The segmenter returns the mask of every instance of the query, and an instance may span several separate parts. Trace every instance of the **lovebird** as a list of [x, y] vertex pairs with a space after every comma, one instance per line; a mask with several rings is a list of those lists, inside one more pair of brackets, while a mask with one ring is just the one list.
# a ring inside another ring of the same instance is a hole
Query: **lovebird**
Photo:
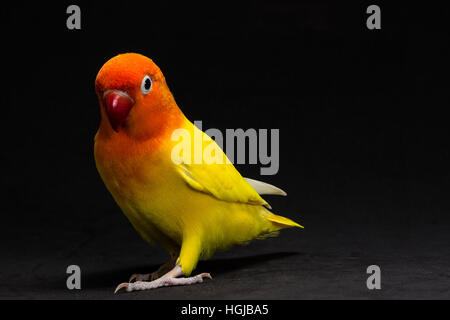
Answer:
[[[187, 285], [204, 282], [204, 278], [211, 278], [209, 272], [191, 276], [199, 260], [209, 258], [215, 251], [227, 249], [234, 245], [247, 243], [253, 239], [262, 239], [278, 235], [279, 230], [290, 227], [304, 228], [290, 219], [270, 213], [270, 205], [260, 196], [265, 194], [286, 195], [285, 191], [266, 183], [242, 177], [215, 141], [191, 123], [179, 108], [160, 69], [151, 59], [137, 53], [125, 53], [113, 57], [102, 66], [95, 79], [95, 88], [98, 98], [101, 116], [99, 128], [95, 136], [94, 152], [96, 167], [107, 189], [132, 225], [145, 241], [162, 246], [170, 255], [170, 260], [153, 273], [132, 275], [129, 281], [118, 285], [114, 293], [124, 288], [129, 291], [154, 289], [165, 286]], [[202, 139], [201, 147], [195, 150], [195, 137]], [[183, 144], [192, 148], [179, 148], [182, 139]]]

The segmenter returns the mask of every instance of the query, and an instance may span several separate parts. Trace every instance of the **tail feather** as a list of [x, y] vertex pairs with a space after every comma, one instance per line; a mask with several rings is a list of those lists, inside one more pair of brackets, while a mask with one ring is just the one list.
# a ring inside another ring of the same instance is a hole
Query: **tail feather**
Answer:
[[279, 188], [269, 184], [256, 180], [248, 178], [244, 178], [252, 187], [259, 195], [277, 195], [286, 196], [287, 194], [286, 192]]
[[280, 232], [278, 231], [270, 231], [272, 232], [264, 233], [262, 234], [257, 237], [255, 238], [259, 240], [264, 240], [264, 239], [276, 237], [278, 236]]
[[275, 230], [280, 230], [285, 228], [294, 227], [305, 228], [299, 224], [295, 222], [290, 219], [277, 215], [273, 214], [269, 214], [267, 217], [267, 220], [271, 222], [276, 226]]

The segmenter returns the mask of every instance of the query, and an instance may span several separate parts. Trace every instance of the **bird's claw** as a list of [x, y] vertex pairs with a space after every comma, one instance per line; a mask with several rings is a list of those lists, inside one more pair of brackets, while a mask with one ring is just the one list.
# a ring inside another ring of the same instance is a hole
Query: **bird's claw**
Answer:
[[115, 294], [123, 288], [126, 288], [126, 291], [130, 292], [128, 291], [130, 291], [129, 288], [129, 283], [122, 283], [118, 285], [115, 290], [114, 293]]
[[209, 274], [211, 273], [203, 273], [199, 275], [202, 277], [200, 278], [208, 278], [212, 280], [213, 279], [211, 275]]

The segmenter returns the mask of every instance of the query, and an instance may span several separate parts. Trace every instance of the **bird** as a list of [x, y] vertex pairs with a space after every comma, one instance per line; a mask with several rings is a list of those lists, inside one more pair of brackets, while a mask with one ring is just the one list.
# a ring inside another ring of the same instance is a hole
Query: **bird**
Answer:
[[[189, 285], [203, 282], [205, 278], [212, 278], [209, 272], [191, 276], [199, 260], [209, 259], [214, 252], [228, 249], [235, 245], [245, 244], [253, 240], [277, 236], [280, 230], [291, 227], [304, 228], [292, 220], [272, 213], [270, 205], [261, 195], [287, 195], [283, 190], [267, 183], [243, 177], [212, 138], [196, 127], [184, 114], [178, 106], [161, 70], [149, 57], [136, 53], [122, 53], [108, 60], [100, 69], [94, 82], [101, 114], [99, 127], [94, 139], [94, 153], [96, 168], [107, 189], [134, 228], [146, 242], [160, 246], [168, 252], [170, 259], [156, 271], [146, 274], [133, 274], [128, 282], [120, 283], [114, 293], [124, 289], [128, 292], [154, 289], [167, 286]], [[174, 152], [180, 141], [173, 138], [178, 129], [192, 136], [199, 135], [203, 141], [200, 152], [187, 150]], [[225, 161], [208, 161], [203, 154], [207, 148], [214, 151], [214, 159], [222, 159]], [[192, 161], [199, 154], [202, 161]]]

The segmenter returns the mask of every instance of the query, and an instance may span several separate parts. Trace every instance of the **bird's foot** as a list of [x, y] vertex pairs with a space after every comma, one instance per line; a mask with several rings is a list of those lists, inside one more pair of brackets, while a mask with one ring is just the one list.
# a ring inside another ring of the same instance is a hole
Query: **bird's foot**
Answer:
[[158, 270], [152, 273], [144, 274], [134, 274], [130, 277], [129, 282], [132, 282], [134, 279], [136, 282], [141, 281], [152, 281], [157, 279], [161, 277], [167, 273], [175, 267], [177, 258], [174, 256], [175, 257], [171, 257], [171, 259], [161, 266], [160, 266]]
[[118, 285], [114, 293], [116, 293], [123, 288], [128, 292], [143, 290], [147, 290], [154, 289], [166, 286], [170, 286], [189, 285], [203, 282], [203, 278], [208, 278], [213, 279], [209, 273], [203, 273], [192, 277], [178, 278], [183, 275], [180, 265], [176, 265], [171, 271], [167, 273], [163, 276], [155, 280], [151, 281], [139, 281], [126, 283], [122, 283]]

